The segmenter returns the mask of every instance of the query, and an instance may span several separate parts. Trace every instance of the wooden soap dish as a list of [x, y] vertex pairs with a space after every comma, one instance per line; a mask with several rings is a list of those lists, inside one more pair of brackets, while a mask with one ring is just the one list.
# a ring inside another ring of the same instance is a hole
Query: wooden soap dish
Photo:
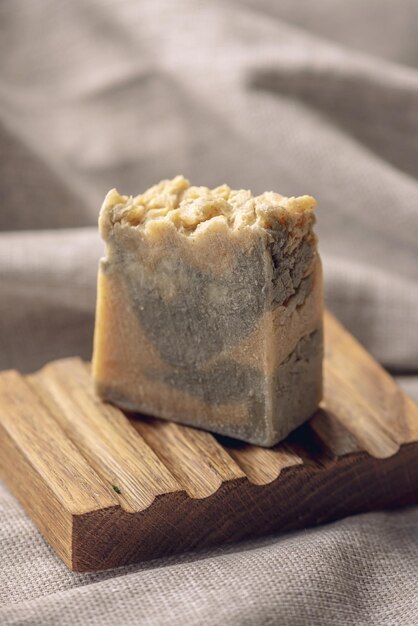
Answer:
[[129, 416], [94, 396], [88, 365], [76, 358], [52, 362], [36, 373], [25, 377], [14, 371], [0, 373], [0, 475], [54, 549], [71, 569], [79, 571], [97, 570], [270, 533], [311, 526], [361, 512], [401, 506], [418, 502], [418, 408], [400, 389], [394, 381], [330, 314], [325, 315], [325, 401], [310, 421], [273, 449], [265, 449], [214, 436], [210, 433], [151, 418]]

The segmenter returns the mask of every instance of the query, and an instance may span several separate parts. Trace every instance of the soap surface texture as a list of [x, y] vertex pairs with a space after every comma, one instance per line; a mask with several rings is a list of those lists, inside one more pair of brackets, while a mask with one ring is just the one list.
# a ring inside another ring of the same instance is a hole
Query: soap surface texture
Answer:
[[273, 446], [311, 416], [322, 397], [323, 303], [321, 263], [313, 230], [315, 201], [310, 195], [290, 199], [271, 191], [257, 196], [246, 190], [232, 190], [226, 184], [214, 189], [193, 186], [182, 176], [163, 181], [136, 197], [121, 195], [115, 190], [108, 192], [100, 213], [99, 228], [106, 245], [106, 256], [100, 261], [93, 362], [95, 388], [100, 397], [125, 409], [180, 422], [263, 446]]

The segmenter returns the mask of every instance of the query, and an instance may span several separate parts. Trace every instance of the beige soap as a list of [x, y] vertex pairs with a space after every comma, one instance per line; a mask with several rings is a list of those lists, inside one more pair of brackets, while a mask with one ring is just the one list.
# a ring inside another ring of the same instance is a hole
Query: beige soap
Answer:
[[100, 232], [106, 244], [106, 256], [100, 261], [93, 363], [95, 386], [100, 397], [125, 409], [184, 423], [263, 446], [273, 446], [313, 414], [322, 396], [323, 304], [321, 264], [313, 230], [315, 200], [309, 196], [288, 198], [272, 191], [255, 196], [248, 190], [232, 190], [226, 185], [215, 188], [192, 186], [182, 175], [170, 180], [164, 180], [136, 197], [120, 195], [115, 189], [108, 193], [101, 209], [99, 221]]

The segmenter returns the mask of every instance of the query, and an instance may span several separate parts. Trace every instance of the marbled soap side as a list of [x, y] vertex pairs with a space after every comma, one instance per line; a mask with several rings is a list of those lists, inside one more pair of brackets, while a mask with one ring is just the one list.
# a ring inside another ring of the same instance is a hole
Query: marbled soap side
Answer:
[[290, 199], [271, 193], [254, 198], [250, 192], [235, 192], [224, 186], [214, 190], [192, 187], [181, 176], [171, 181], [164, 181], [137, 198], [128, 198], [113, 191], [109, 193], [101, 211], [100, 228], [107, 245], [107, 256], [100, 263], [93, 369], [96, 388], [100, 396], [125, 408], [193, 425], [261, 445], [272, 446], [310, 416], [322, 397], [322, 285], [321, 266], [312, 229], [314, 200], [308, 197]]

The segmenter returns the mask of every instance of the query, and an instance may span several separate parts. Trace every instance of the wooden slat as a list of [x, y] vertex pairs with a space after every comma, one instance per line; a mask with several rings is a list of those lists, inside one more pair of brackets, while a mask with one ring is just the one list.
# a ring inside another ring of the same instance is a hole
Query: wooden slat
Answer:
[[167, 467], [190, 496], [194, 498], [204, 498], [216, 492], [224, 482], [241, 479], [245, 476], [240, 468], [222, 446], [218, 443], [213, 435], [207, 432], [165, 421], [151, 418], [141, 417], [132, 420], [132, 424]]
[[321, 407], [315, 414], [310, 421], [310, 426], [328, 450], [337, 457], [360, 452], [362, 449], [359, 443], [350, 431], [344, 426], [343, 422], [336, 417], [331, 411]]
[[102, 477], [110, 490], [115, 489], [114, 493], [121, 506], [126, 510], [131, 512], [143, 510], [151, 504], [156, 496], [180, 490], [180, 486], [164, 465], [132, 426], [124, 414], [118, 409], [109, 404], [103, 403], [94, 395], [91, 378], [85, 364], [78, 358], [55, 361], [29, 377], [32, 387], [48, 407], [62, 428], [88, 461]]
[[253, 484], [260, 485], [266, 485], [277, 479], [283, 469], [302, 464], [303, 462], [299, 455], [288, 446], [281, 444], [271, 449], [263, 448], [221, 437], [218, 437], [224, 447]]
[[[19, 452], [31, 466], [33, 471], [37, 473], [66, 510], [74, 514], [84, 513], [117, 505], [117, 500], [111, 490], [106, 486], [76, 447], [69, 439], [21, 375], [14, 371], [2, 372], [0, 379], [0, 424], [4, 432], [13, 441]], [[11, 469], [13, 469], [12, 459], [2, 458], [5, 464], [11, 463]], [[3, 467], [7, 471], [7, 464]]]
[[[345, 380], [344, 374], [337, 369], [333, 369], [331, 364], [325, 360], [324, 367], [324, 410], [334, 416], [338, 416], [338, 420], [357, 442], [360, 448], [377, 458], [384, 458], [394, 454], [399, 450], [399, 445], [381, 417], [378, 410], [369, 402], [367, 397], [360, 395], [359, 391], [349, 382]], [[334, 389], [338, 389], [338, 394], [333, 393]]]
[[413, 402], [411, 398], [402, 392], [401, 396], [402, 400], [403, 413], [400, 415], [400, 419], [405, 424], [406, 422], [406, 429], [404, 426], [402, 443], [412, 443], [418, 440], [418, 405]]
[[[388, 437], [398, 444], [408, 441], [411, 435], [411, 430], [414, 426], [408, 422], [408, 415], [404, 408], [401, 390], [392, 377], [382, 368], [356, 339], [342, 327], [340, 323], [327, 311], [325, 317], [325, 365], [333, 377], [330, 381], [325, 391], [325, 397], [327, 405], [337, 396], [334, 385], [338, 383], [334, 378], [339, 378], [339, 386], [346, 390], [346, 396], [350, 392], [353, 396], [353, 402], [360, 398], [363, 406], [367, 403], [369, 411], [373, 414], [374, 433], [373, 437], [377, 436], [377, 431], [380, 426], [382, 434], [382, 454], [389, 454]], [[369, 420], [362, 418], [361, 422], [367, 429]], [[362, 436], [362, 440], [369, 435], [365, 431]], [[362, 414], [360, 410], [360, 420]]]

